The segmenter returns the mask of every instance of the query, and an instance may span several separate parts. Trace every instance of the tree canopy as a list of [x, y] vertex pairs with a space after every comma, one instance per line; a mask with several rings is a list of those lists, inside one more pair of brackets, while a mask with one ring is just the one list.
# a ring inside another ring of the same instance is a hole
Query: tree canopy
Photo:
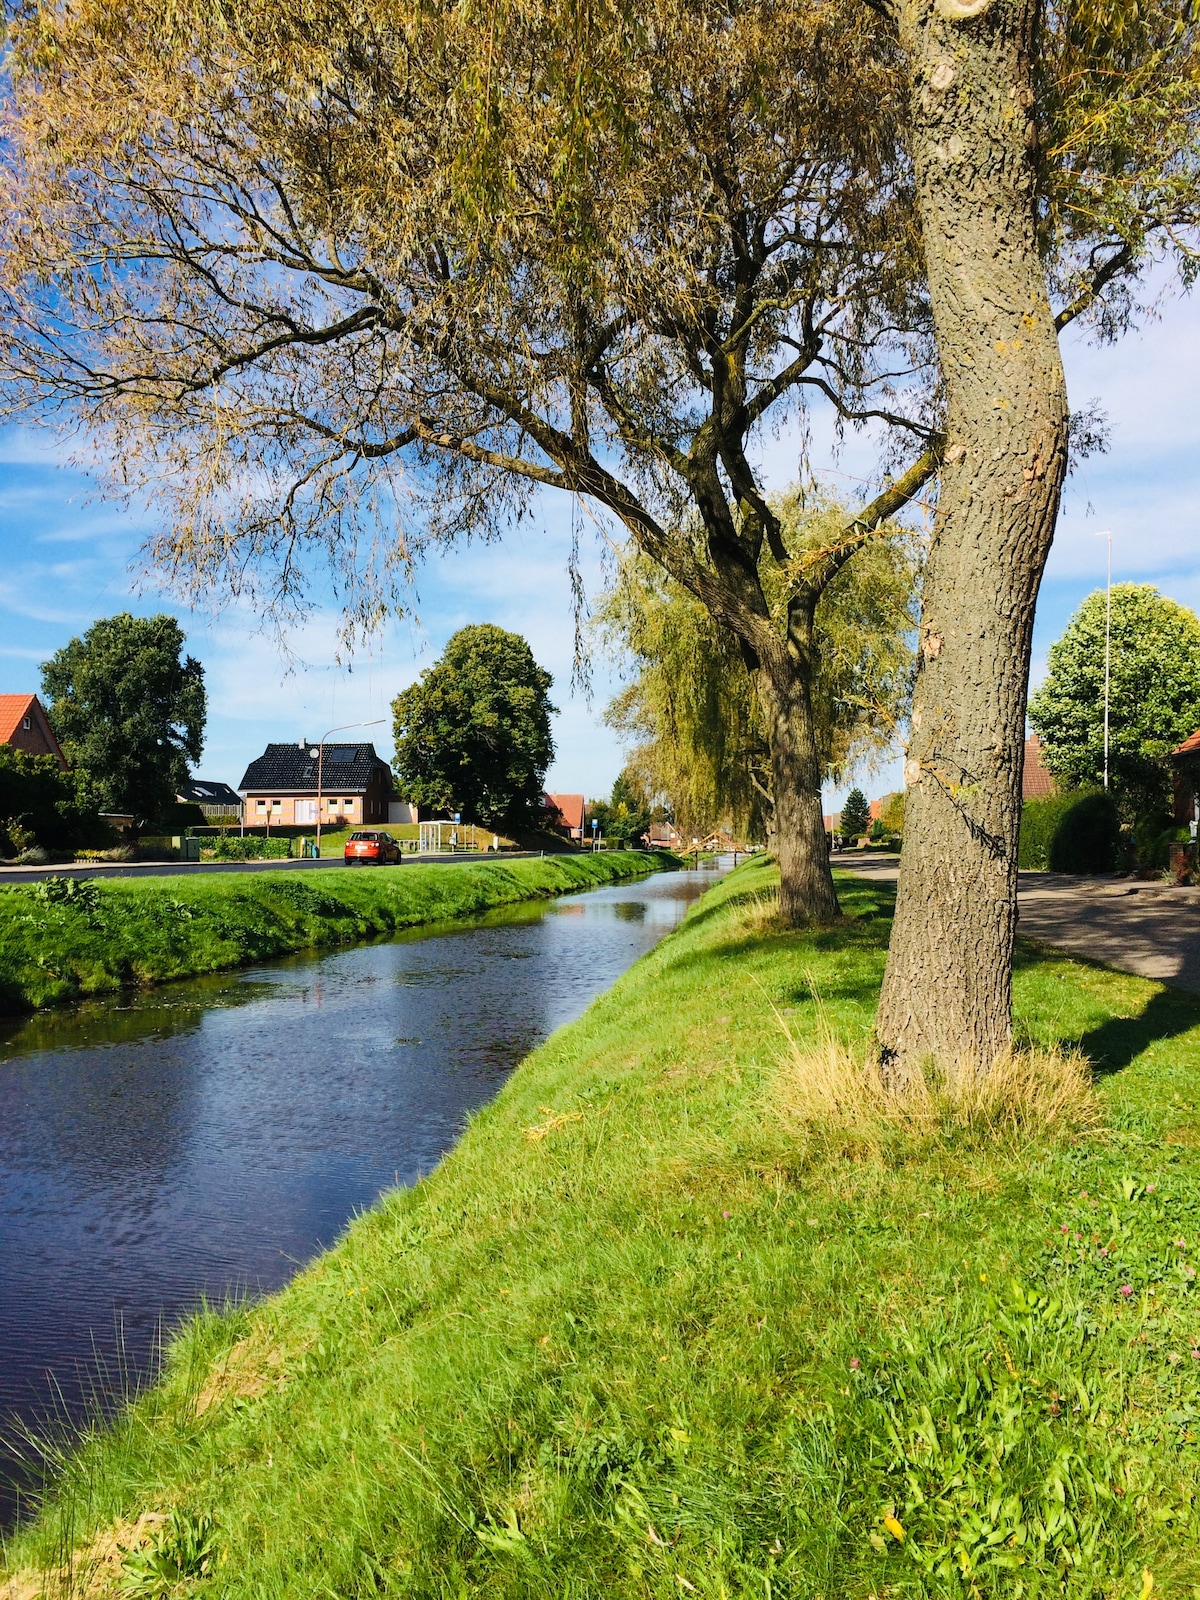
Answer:
[[172, 804], [202, 752], [207, 705], [203, 666], [194, 657], [181, 655], [187, 639], [175, 618], [163, 613], [147, 619], [124, 613], [98, 621], [42, 665], [42, 682], [49, 718], [74, 774], [79, 801], [103, 811], [131, 814], [140, 828]]
[[550, 674], [538, 666], [525, 639], [490, 624], [462, 628], [450, 638], [440, 660], [393, 701], [396, 743], [394, 766], [403, 792], [421, 807], [460, 813], [465, 822], [506, 829], [531, 827], [540, 814], [545, 775], [555, 752], [550, 725]]
[[862, 790], [856, 787], [850, 790], [844, 801], [840, 818], [839, 830], [844, 839], [856, 839], [868, 831], [870, 824], [870, 815], [869, 804]]
[[[774, 808], [771, 751], [760, 702], [738, 644], [689, 593], [645, 558], [629, 557], [598, 608], [595, 621], [616, 660], [633, 662], [633, 681], [610, 703], [605, 719], [636, 743], [636, 762], [654, 791], [669, 797], [674, 818], [685, 831], [727, 822], [744, 837], [762, 840], [771, 830]], [[911, 681], [921, 550], [920, 541], [902, 528], [886, 528], [829, 582], [816, 609], [813, 645], [813, 705], [822, 782], [837, 780], [891, 748], [906, 718]], [[829, 497], [793, 492], [770, 502], [798, 562], [835, 540], [849, 513]], [[787, 581], [764, 560], [764, 584], [780, 634], [786, 631]]]
[[604, 839], [629, 846], [639, 846], [653, 819], [653, 807], [650, 795], [640, 774], [626, 768], [615, 778], [609, 799], [590, 802], [589, 810], [591, 818], [599, 824], [598, 831]]
[[[1113, 585], [1109, 706], [1109, 771], [1111, 792], [1127, 820], [1169, 808], [1171, 792], [1170, 752], [1200, 728], [1200, 620], [1191, 610], [1162, 595], [1154, 585], [1126, 583]], [[1029, 702], [1029, 719], [1042, 744], [1043, 762], [1065, 787], [1098, 786], [1103, 782], [1106, 595], [1102, 589], [1087, 597], [1050, 651], [1047, 676]]]

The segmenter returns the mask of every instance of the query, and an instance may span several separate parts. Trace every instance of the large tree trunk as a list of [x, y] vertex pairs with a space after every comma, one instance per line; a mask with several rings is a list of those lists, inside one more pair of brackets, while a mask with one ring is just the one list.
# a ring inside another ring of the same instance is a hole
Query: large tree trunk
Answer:
[[828, 926], [840, 915], [826, 847], [821, 798], [822, 767], [818, 746], [809, 684], [802, 670], [787, 659], [772, 671], [764, 666], [757, 671], [757, 689], [769, 731], [773, 780], [774, 848], [780, 871], [780, 916], [790, 926]]
[[896, 917], [876, 1028], [882, 1059], [898, 1077], [925, 1058], [969, 1057], [984, 1071], [1011, 1040], [1011, 975], [1025, 709], [1034, 606], [1054, 527], [1065, 468], [1067, 408], [1063, 372], [1035, 231], [1031, 51], [1038, 6], [1028, 0], [901, 0], [896, 17], [910, 70], [912, 140], [928, 277], [947, 399], [945, 468], [924, 588], [918, 671], [907, 765], [906, 827]]

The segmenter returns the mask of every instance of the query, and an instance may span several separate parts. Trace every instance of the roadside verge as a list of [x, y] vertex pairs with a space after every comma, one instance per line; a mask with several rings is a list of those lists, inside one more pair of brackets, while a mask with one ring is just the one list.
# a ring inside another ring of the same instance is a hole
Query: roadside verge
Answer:
[[116, 991], [240, 967], [293, 952], [370, 938], [425, 924], [476, 915], [493, 907], [593, 888], [645, 875], [667, 863], [635, 851], [533, 859], [367, 869], [326, 867], [319, 875], [273, 872], [103, 880], [56, 879], [28, 886], [0, 887], [0, 1013], [12, 1014]]

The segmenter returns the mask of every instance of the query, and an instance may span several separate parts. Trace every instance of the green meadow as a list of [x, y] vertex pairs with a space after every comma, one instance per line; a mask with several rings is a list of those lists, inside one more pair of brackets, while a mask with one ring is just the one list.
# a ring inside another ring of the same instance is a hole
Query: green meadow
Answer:
[[1032, 1047], [1083, 1051], [1095, 1069], [1093, 1117], [1047, 1130], [1035, 1121], [849, 1124], [796, 1114], [796, 1065], [833, 1039], [860, 1052], [868, 1037], [889, 931], [890, 889], [843, 877], [844, 924], [818, 935], [780, 931], [772, 915], [773, 868], [755, 860], [723, 881], [604, 997], [527, 1059], [434, 1173], [355, 1220], [339, 1243], [268, 1301], [199, 1314], [169, 1344], [163, 1378], [111, 1425], [63, 1450], [42, 1514], [8, 1546], [9, 1594], [182, 1594], [259, 1600], [287, 1596], [620, 1600], [1057, 1596], [1140, 1599], [1200, 1595], [1200, 1297], [1200, 1002], [1152, 983], [1025, 946], [1015, 982], [1019, 1035]]

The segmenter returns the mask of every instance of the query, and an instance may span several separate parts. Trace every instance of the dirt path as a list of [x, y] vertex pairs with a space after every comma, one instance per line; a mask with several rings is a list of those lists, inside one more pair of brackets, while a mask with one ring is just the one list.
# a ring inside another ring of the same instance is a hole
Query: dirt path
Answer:
[[[1046, 872], [1022, 872], [1019, 881], [1019, 932], [1028, 938], [1098, 960], [1119, 969], [1164, 982], [1200, 994], [1200, 889], [1116, 879], [1084, 878]], [[834, 865], [869, 878], [895, 880], [898, 874], [898, 857], [838, 851], [833, 857]]]

